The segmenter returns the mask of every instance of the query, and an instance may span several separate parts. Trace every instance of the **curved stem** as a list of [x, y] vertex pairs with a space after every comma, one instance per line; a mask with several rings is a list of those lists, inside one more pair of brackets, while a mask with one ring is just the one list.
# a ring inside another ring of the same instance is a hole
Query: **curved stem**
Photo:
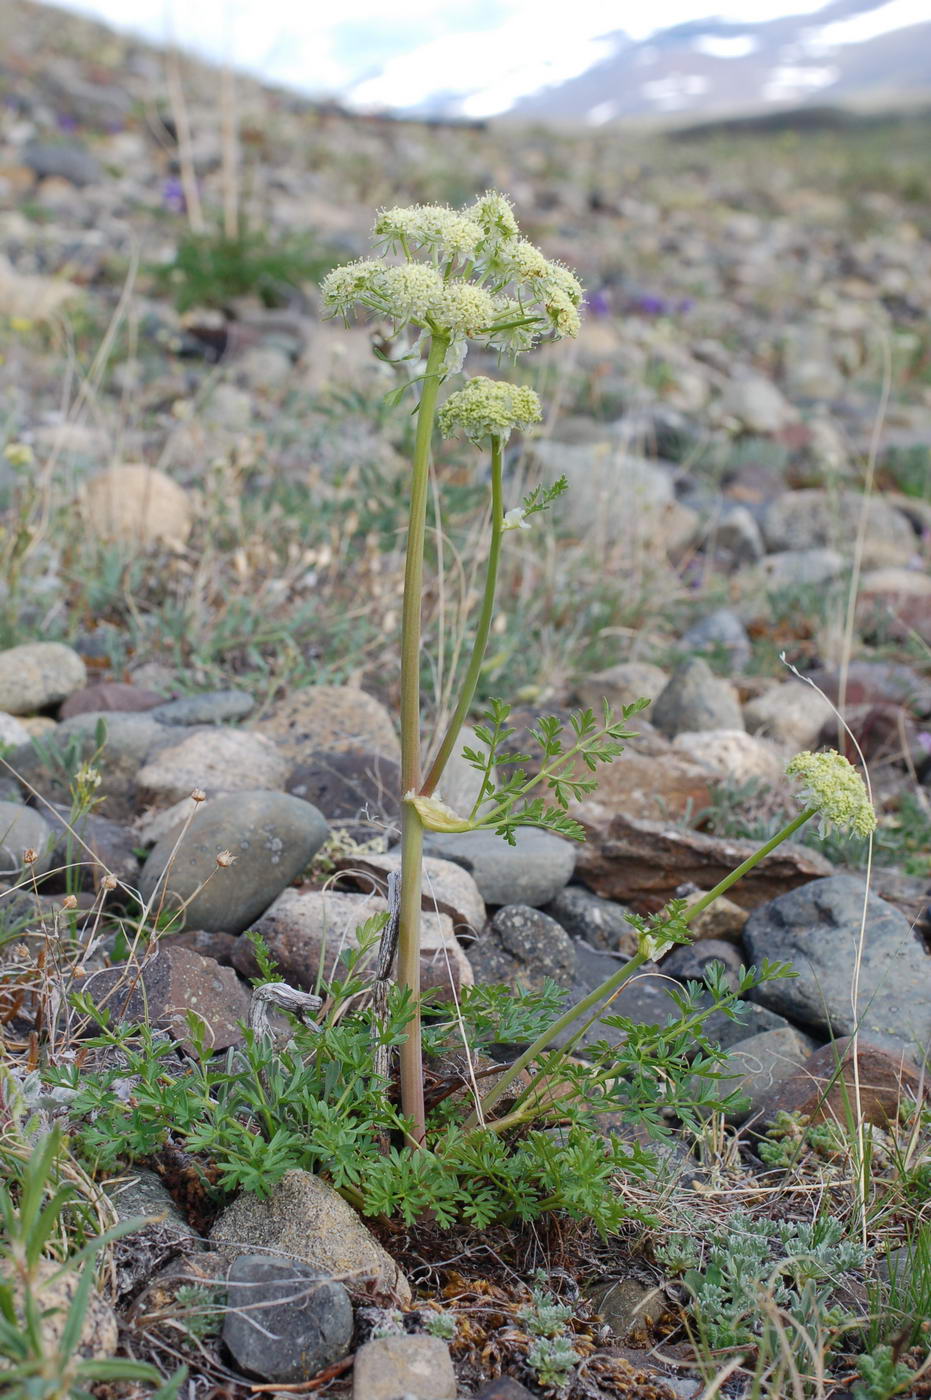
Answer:
[[474, 698], [487, 646], [492, 618], [504, 520], [502, 474], [503, 447], [501, 437], [492, 436], [491, 441], [492, 530], [483, 596], [473, 647], [457, 705], [421, 790], [422, 796], [432, 795], [448, 761]]
[[[431, 341], [419, 407], [415, 443], [405, 567], [401, 641], [401, 695], [400, 706], [402, 794], [417, 790], [420, 782], [420, 666], [423, 565], [431, 440], [443, 362], [449, 339], [435, 335]], [[402, 1112], [414, 1122], [414, 1138], [421, 1143], [425, 1134], [420, 1007], [420, 939], [423, 829], [415, 808], [404, 802], [402, 818], [402, 848], [397, 979], [401, 987], [410, 990], [413, 1016], [400, 1050]]]
[[[524, 1068], [538, 1058], [560, 1033], [620, 988], [648, 959], [648, 951], [638, 952], [625, 964], [548, 1027], [496, 1082], [492, 1090], [482, 1101], [481, 1108], [484, 1116], [511, 1086]], [[791, 821], [686, 911], [682, 917], [687, 924], [797, 830], [816, 813], [816, 809], [808, 808]], [[474, 1112], [465, 1125], [467, 1132], [479, 1126], [478, 1114]]]

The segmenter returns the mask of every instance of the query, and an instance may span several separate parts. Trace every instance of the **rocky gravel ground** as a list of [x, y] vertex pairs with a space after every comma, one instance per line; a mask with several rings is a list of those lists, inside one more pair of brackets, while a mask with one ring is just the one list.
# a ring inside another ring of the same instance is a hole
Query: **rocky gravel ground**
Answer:
[[[372, 352], [379, 333], [321, 321], [314, 275], [274, 277], [250, 291], [192, 271], [179, 256], [201, 206], [210, 222], [236, 189], [240, 219], [278, 240], [305, 235], [317, 271], [363, 252], [373, 207], [410, 198], [460, 202], [492, 184], [510, 191], [531, 237], [581, 272], [590, 296], [579, 342], [543, 352], [534, 382], [548, 406], [543, 432], [511, 448], [510, 482], [570, 478], [564, 511], [510, 551], [482, 693], [515, 700], [517, 728], [578, 705], [652, 700], [625, 752], [576, 811], [586, 844], [525, 830], [513, 849], [485, 832], [431, 837], [425, 869], [423, 983], [438, 997], [484, 982], [583, 996], [635, 948], [630, 918], [712, 887], [794, 811], [783, 767], [796, 750], [830, 745], [866, 757], [880, 821], [863, 936], [864, 848], [838, 839], [781, 847], [695, 925], [695, 945], [674, 950], [623, 990], [613, 1009], [637, 1023], [664, 1023], [675, 991], [717, 961], [730, 972], [764, 957], [791, 961], [798, 976], [758, 987], [742, 1021], [713, 1028], [747, 1106], [729, 1125], [744, 1153], [786, 1111], [831, 1122], [855, 1085], [877, 1134], [925, 1089], [922, 1066], [931, 1033], [931, 192], [911, 158], [909, 128], [876, 141], [688, 144], [611, 134], [455, 129], [350, 118], [242, 80], [238, 86], [239, 177], [232, 179], [214, 71], [182, 64], [191, 149], [177, 140], [182, 109], [166, 97], [165, 55], [58, 13], [13, 2], [0, 19], [0, 485], [4, 579], [0, 592], [0, 944], [2, 1021], [17, 1047], [37, 1031], [19, 984], [57, 938], [79, 947], [75, 977], [116, 1022], [148, 1021], [189, 1055], [194, 1015], [211, 1054], [241, 1046], [260, 932], [285, 981], [306, 992], [333, 975], [398, 868], [397, 640], [408, 411], [384, 406], [395, 372]], [[111, 1188], [117, 1214], [162, 1216], [141, 1270], [123, 1247], [121, 1298], [100, 1299], [91, 1351], [110, 1355], [120, 1326], [170, 1315], [181, 1287], [224, 1288], [231, 1307], [210, 1344], [233, 1395], [326, 1378], [333, 1394], [510, 1400], [546, 1392], [526, 1365], [482, 1385], [437, 1321], [439, 1273], [368, 1227], [323, 1179], [291, 1170], [266, 1200], [243, 1192], [209, 1222], [196, 1220], [145, 1166]], [[574, 1395], [699, 1395], [702, 1383], [647, 1354], [671, 1299], [627, 1256], [627, 1272], [602, 1277], [591, 1345], [617, 1369]], [[425, 595], [430, 642], [450, 665], [450, 633], [474, 600], [473, 556], [484, 481], [466, 452], [444, 446], [437, 461], [446, 532], [463, 564], [457, 596]], [[724, 1190], [726, 1173], [680, 1146], [682, 1189]], [[149, 918], [159, 929], [128, 981], [126, 931]], [[442, 794], [456, 809], [471, 804], [473, 772], [453, 763]], [[244, 1321], [236, 1299], [259, 1300], [281, 1345]], [[499, 1298], [501, 1335], [515, 1323]]]

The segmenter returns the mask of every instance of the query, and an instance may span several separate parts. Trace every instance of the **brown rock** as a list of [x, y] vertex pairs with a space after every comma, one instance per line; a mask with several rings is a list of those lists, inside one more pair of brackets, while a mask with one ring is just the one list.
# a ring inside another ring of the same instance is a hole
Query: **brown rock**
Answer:
[[[745, 925], [749, 916], [748, 911], [726, 896], [721, 896], [696, 917], [689, 926], [695, 941], [710, 939], [739, 943]], [[700, 892], [689, 898], [690, 905], [696, 902], [702, 897]]]
[[308, 755], [323, 751], [331, 753], [362, 749], [394, 759], [400, 759], [400, 747], [393, 720], [387, 709], [375, 698], [355, 687], [315, 685], [298, 691], [276, 704], [262, 722], [263, 732], [275, 741], [282, 752], [295, 764], [306, 760]]
[[[780, 1111], [802, 1114], [812, 1122], [835, 1121], [845, 1130], [855, 1119], [857, 1110], [853, 1037], [841, 1037], [812, 1054], [797, 1070], [787, 1077], [757, 1104], [757, 1126], [770, 1124]], [[864, 1120], [882, 1127], [894, 1119], [900, 1104], [906, 1098], [918, 1099], [931, 1097], [931, 1091], [920, 1069], [902, 1053], [895, 1053], [860, 1038], [856, 1051], [856, 1063], [859, 1080], [859, 1104]]]
[[164, 697], [158, 693], [129, 684], [118, 682], [103, 682], [83, 688], [72, 694], [60, 707], [59, 718], [66, 719], [78, 714], [92, 712], [96, 713], [117, 711], [142, 712], [150, 710], [163, 702]]
[[189, 930], [178, 934], [163, 934], [163, 947], [172, 947], [176, 946], [190, 949], [202, 957], [214, 960], [223, 967], [234, 967], [233, 954], [239, 942], [238, 936], [226, 932], [211, 930]]
[[628, 750], [610, 764], [599, 768], [596, 775], [598, 787], [592, 798], [605, 808], [622, 811], [630, 817], [661, 821], [689, 819], [711, 804], [714, 778], [707, 769], [691, 761], [688, 757], [671, 754], [661, 758], [652, 758]]
[[400, 771], [397, 761], [380, 753], [357, 748], [344, 751], [315, 753], [294, 768], [287, 782], [287, 791], [318, 807], [330, 824], [337, 823], [371, 829], [370, 835], [398, 822], [400, 797]]
[[353, 1400], [415, 1400], [455, 1400], [457, 1385], [448, 1345], [440, 1338], [427, 1335], [400, 1334], [374, 1338], [363, 1345], [356, 1353], [352, 1392]]
[[[629, 904], [637, 911], [654, 912], [661, 908], [684, 882], [708, 891], [759, 848], [756, 843], [705, 835], [651, 821], [633, 819], [622, 813], [613, 813], [598, 802], [580, 804], [574, 811], [586, 830], [587, 840], [578, 851], [576, 875], [599, 895]], [[789, 842], [772, 852], [729, 892], [729, 897], [748, 910], [806, 882], [832, 873], [833, 868], [824, 856]]]
[[187, 541], [193, 522], [191, 503], [184, 489], [164, 473], [142, 464], [127, 464], [106, 469], [87, 480], [82, 490], [80, 504], [89, 529], [96, 537], [144, 547], [158, 542], [180, 547]]
[[169, 1032], [178, 1043], [191, 1053], [187, 1014], [193, 1012], [204, 1028], [205, 1043], [210, 1050], [218, 1051], [242, 1041], [242, 1031], [239, 1022], [247, 1019], [250, 997], [234, 972], [188, 948], [175, 944], [161, 947], [141, 968], [127, 965], [105, 969], [88, 977], [83, 988], [99, 1008], [108, 1008], [113, 1019], [124, 1024], [146, 1023]]

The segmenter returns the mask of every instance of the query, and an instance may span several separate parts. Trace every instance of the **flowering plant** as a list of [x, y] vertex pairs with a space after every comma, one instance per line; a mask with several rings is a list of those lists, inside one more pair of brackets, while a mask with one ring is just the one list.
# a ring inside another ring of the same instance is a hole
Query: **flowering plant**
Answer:
[[[470, 379], [437, 408], [442, 384], [462, 368], [470, 342], [515, 358], [545, 339], [577, 335], [584, 289], [573, 273], [521, 237], [511, 205], [503, 195], [489, 191], [461, 212], [433, 205], [385, 209], [376, 218], [373, 234], [377, 255], [332, 270], [321, 286], [329, 313], [347, 318], [358, 310], [388, 321], [396, 334], [411, 337], [405, 358], [422, 368], [411, 382], [419, 385], [402, 611], [400, 724], [401, 730], [402, 838], [397, 978], [412, 1016], [400, 1052], [402, 1106], [414, 1143], [422, 1143], [426, 1132], [419, 990], [423, 833], [492, 829], [513, 844], [518, 826], [540, 826], [572, 839], [584, 839], [583, 827], [570, 815], [569, 806], [596, 788], [592, 773], [621, 754], [627, 721], [648, 703], [642, 700], [614, 715], [606, 701], [599, 722], [590, 709], [571, 715], [568, 735], [557, 718], [543, 716], [531, 732], [544, 757], [538, 772], [529, 776], [523, 765], [530, 756], [510, 751], [509, 706], [495, 699], [475, 733], [482, 748], [464, 748], [463, 756], [482, 776], [471, 812], [456, 812], [435, 793], [474, 699], [491, 625], [502, 539], [507, 532], [529, 529], [531, 518], [551, 505], [566, 489], [566, 479], [530, 491], [519, 505], [505, 508], [502, 453], [510, 435], [542, 421], [541, 405], [533, 389], [480, 376]], [[446, 436], [463, 436], [490, 453], [491, 531], [483, 591], [473, 641], [453, 715], [425, 764], [421, 749], [421, 607], [428, 484], [434, 426]], [[546, 1112], [547, 1096], [530, 1085], [501, 1119], [487, 1117], [525, 1069], [535, 1066], [540, 1076], [566, 1072], [567, 1051], [603, 1013], [623, 983], [646, 962], [689, 938], [688, 925], [699, 913], [812, 816], [867, 832], [876, 823], [861, 779], [839, 755], [800, 754], [788, 771], [804, 783], [805, 811], [691, 907], [677, 900], [661, 915], [640, 922], [638, 952], [591, 993], [546, 1028], [477, 1103], [466, 1129], [500, 1131]], [[746, 987], [786, 970], [766, 967], [746, 974]], [[564, 1049], [544, 1055], [556, 1037], [574, 1026]]]

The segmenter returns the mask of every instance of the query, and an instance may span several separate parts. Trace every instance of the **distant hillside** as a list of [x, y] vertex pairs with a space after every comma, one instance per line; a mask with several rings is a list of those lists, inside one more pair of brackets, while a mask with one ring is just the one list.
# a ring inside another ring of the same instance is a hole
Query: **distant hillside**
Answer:
[[760, 24], [740, 24], [712, 19], [693, 21], [655, 34], [647, 42], [635, 43], [618, 31], [613, 55], [572, 80], [522, 99], [508, 115], [525, 119], [580, 121], [597, 125], [624, 118], [685, 114], [696, 116], [830, 102], [878, 105], [913, 100], [931, 93], [931, 19], [877, 34], [871, 32], [894, 20], [896, 8], [886, 0], [837, 0], [814, 15], [790, 16]]

